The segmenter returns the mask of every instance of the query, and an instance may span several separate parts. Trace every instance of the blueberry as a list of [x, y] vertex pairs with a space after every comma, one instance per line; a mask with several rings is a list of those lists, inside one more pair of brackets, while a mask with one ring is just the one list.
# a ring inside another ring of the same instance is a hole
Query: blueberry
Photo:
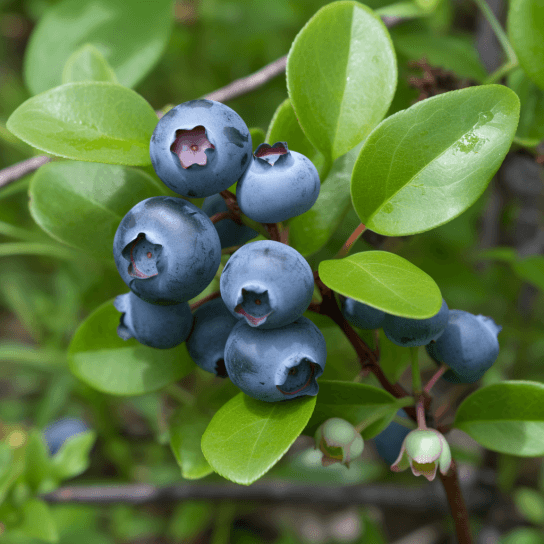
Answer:
[[243, 319], [249, 326], [270, 329], [286, 325], [301, 317], [308, 307], [312, 298], [314, 287], [313, 273], [305, 258], [293, 248], [285, 244], [269, 240], [251, 242], [241, 247], [231, 255], [221, 274], [220, 283], [221, 296], [230, 312], [238, 319]]
[[160, 119], [153, 133], [150, 143], [150, 155], [153, 166], [158, 177], [173, 191], [185, 197], [200, 198], [215, 194], [227, 189], [239, 179], [249, 165], [252, 152], [252, 142], [249, 130], [240, 116], [229, 107], [219, 102], [203, 99], [185, 102], [173, 108]]
[[286, 400], [306, 395], [316, 396], [319, 388], [316, 380], [323, 372], [326, 360], [326, 345], [324, 337], [318, 327], [309, 318], [301, 317], [289, 324], [272, 329], [261, 329], [252, 327], [241, 321], [237, 323], [230, 333], [225, 348], [225, 363], [228, 374], [232, 382], [250, 397], [267, 402]]
[[115, 308], [122, 313], [117, 331], [120, 338], [127, 340], [133, 337], [142, 344], [151, 347], [161, 349], [173, 348], [186, 340], [191, 329], [193, 318], [188, 302], [165, 306], [149, 303], [139, 298], [134, 293], [130, 292], [116, 297], [114, 303]]
[[165, 305], [186, 302], [203, 291], [213, 279], [220, 265], [221, 253], [221, 246], [218, 234], [213, 224], [205, 213], [193, 204], [181, 198], [162, 196], [148, 198], [138, 203], [123, 218], [115, 234], [113, 248], [115, 262], [122, 279], [137, 296], [148, 302]]
[[[373, 438], [378, 454], [388, 465], [392, 465], [397, 458], [401, 450], [402, 444], [406, 436], [410, 433], [411, 429], [404, 426], [393, 421], [380, 433]], [[408, 415], [401, 408], [396, 415], [408, 419]]]
[[359, 328], [368, 330], [381, 328], [383, 324], [386, 314], [382, 311], [348, 297], [342, 302], [342, 312], [347, 321]]
[[[238, 245], [242, 245], [259, 235], [259, 233], [246, 225], [240, 225], [231, 219], [224, 219], [214, 224], [220, 239], [222, 249]], [[206, 198], [202, 205], [202, 210], [210, 217], [217, 213], [228, 211], [228, 208], [223, 198], [219, 193]]]
[[413, 347], [425, 345], [432, 341], [440, 337], [446, 327], [448, 320], [448, 307], [444, 299], [442, 299], [442, 305], [438, 313], [432, 317], [427, 319], [413, 319], [386, 314], [382, 327], [385, 334], [389, 340], [397, 345], [404, 347]]
[[286, 142], [278, 142], [271, 146], [265, 143], [258, 146], [247, 169], [237, 184], [236, 193], [238, 204], [243, 214], [256, 221], [263, 223], [276, 223], [302, 214], [311, 209], [318, 197], [320, 189], [320, 181], [318, 173], [312, 162], [305, 156], [300, 153], [288, 150]]
[[56, 454], [66, 440], [89, 429], [86, 423], [77, 418], [66, 417], [58, 420], [49, 425], [43, 430], [43, 434], [51, 455]]
[[186, 343], [188, 351], [193, 361], [204, 370], [224, 378], [228, 376], [225, 366], [224, 357], [225, 345], [231, 331], [238, 321], [229, 311], [220, 297], [208, 301], [196, 310], [194, 314], [194, 324]]
[[498, 333], [502, 330], [502, 326], [497, 325], [492, 318], [481, 315], [475, 315], [462, 310], [450, 310], [448, 322], [443, 334], [433, 343], [426, 346], [427, 353], [436, 361], [443, 362], [450, 367], [451, 371], [446, 372], [443, 377], [454, 383], [473, 383], [479, 380], [497, 359], [499, 352]]

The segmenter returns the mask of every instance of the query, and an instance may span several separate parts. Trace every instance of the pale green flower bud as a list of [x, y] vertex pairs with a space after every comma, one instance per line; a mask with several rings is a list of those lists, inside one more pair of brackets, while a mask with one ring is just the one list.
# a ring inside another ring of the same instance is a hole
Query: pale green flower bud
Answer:
[[327, 420], [318, 428], [315, 434], [316, 449], [318, 448], [323, 452], [322, 465], [327, 466], [334, 463], [339, 462], [349, 468], [349, 463], [354, 459], [362, 454], [364, 447], [364, 442], [362, 436], [348, 421], [334, 417]]
[[434, 429], [417, 429], [410, 432], [404, 439], [399, 456], [390, 469], [396, 472], [406, 470], [409, 466], [415, 476], [423, 475], [430, 481], [434, 480], [438, 468], [442, 474], [446, 474], [450, 467], [452, 460], [450, 448], [445, 438], [441, 433]]

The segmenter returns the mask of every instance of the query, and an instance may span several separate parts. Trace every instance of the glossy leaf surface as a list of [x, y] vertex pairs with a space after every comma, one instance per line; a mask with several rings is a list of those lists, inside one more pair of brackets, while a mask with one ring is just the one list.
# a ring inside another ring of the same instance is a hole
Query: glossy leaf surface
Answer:
[[216, 412], [202, 438], [202, 450], [208, 462], [218, 474], [238, 484], [249, 485], [259, 478], [281, 459], [305, 427], [314, 409], [316, 396], [306, 396], [287, 401], [277, 402], [258, 401], [241, 392], [225, 404]]
[[20, 139], [42, 151], [70, 159], [111, 164], [136, 165], [150, 165], [149, 142], [158, 119], [154, 111], [146, 100], [134, 91], [116, 84], [105, 82], [76, 82], [65, 84], [46, 91], [27, 100], [12, 113], [7, 122], [7, 128]]
[[530, 381], [506, 381], [487, 386], [477, 390], [464, 400], [457, 410], [454, 426], [468, 434], [481, 445], [493, 451], [521, 457], [535, 457], [544, 455], [544, 384]]
[[434, 316], [440, 309], [442, 302], [440, 290], [434, 280], [420, 269], [405, 259], [393, 253], [382, 251], [366, 251], [351, 255], [345, 258], [322, 261], [319, 265], [319, 275], [323, 283], [338, 293], [359, 301], [390, 314], [416, 319], [424, 319]]
[[379, 17], [368, 6], [352, 1], [337, 1], [322, 7], [307, 23], [294, 40], [288, 55], [286, 76], [289, 96], [301, 127], [312, 144], [332, 162], [360, 143], [383, 118], [389, 107], [395, 91], [397, 79], [396, 57], [388, 31]]
[[519, 117], [519, 99], [513, 91], [502, 85], [485, 85], [445, 93], [419, 102], [389, 117], [380, 124], [365, 141], [353, 170], [351, 189], [353, 205], [362, 222], [370, 229], [382, 235], [399, 236], [427, 231], [445, 223], [461, 214], [478, 199], [503, 161], [514, 137]]

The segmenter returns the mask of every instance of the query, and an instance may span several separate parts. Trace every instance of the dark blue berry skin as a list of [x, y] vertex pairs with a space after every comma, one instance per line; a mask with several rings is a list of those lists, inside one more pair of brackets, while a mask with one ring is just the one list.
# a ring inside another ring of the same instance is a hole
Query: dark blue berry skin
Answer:
[[[224, 219], [214, 224], [220, 239], [222, 249], [238, 245], [242, 245], [259, 235], [259, 233], [246, 225], [240, 225], [231, 219]], [[214, 214], [228, 211], [228, 208], [223, 197], [219, 194], [215, 194], [205, 199], [202, 206], [202, 210], [211, 218]]]
[[242, 118], [231, 108], [219, 102], [203, 99], [197, 99], [180, 104], [169, 111], [159, 121], [150, 140], [150, 155], [153, 166], [158, 177], [173, 191], [185, 197], [198, 198], [207, 197], [227, 189], [239, 179], [249, 165], [252, 154], [252, 142], [249, 130]]
[[[412, 430], [393, 421], [380, 433], [373, 438], [377, 451], [380, 456], [388, 465], [392, 465], [396, 460], [400, 452], [404, 439]], [[408, 419], [407, 415], [402, 409], [398, 411], [396, 415]]]
[[122, 313], [117, 330], [119, 337], [125, 340], [133, 337], [142, 344], [153, 348], [164, 349], [173, 348], [186, 340], [191, 329], [193, 318], [188, 302], [171, 305], [160, 305], [149, 303], [139, 298], [133, 292], [117, 296], [114, 301], [115, 308]]
[[251, 219], [263, 223], [274, 223], [283, 221], [302, 214], [311, 209], [318, 197], [320, 189], [320, 179], [316, 168], [308, 158], [300, 153], [288, 150], [286, 142], [278, 142], [271, 146], [265, 143], [258, 146], [253, 156], [249, 167], [242, 176], [237, 185], [236, 191], [237, 201], [242, 213]]
[[316, 396], [319, 389], [316, 379], [323, 373], [326, 360], [326, 342], [319, 328], [310, 320], [303, 316], [288, 325], [272, 329], [263, 329], [251, 327], [244, 322], [238, 322], [229, 335], [225, 348], [225, 363], [228, 374], [232, 382], [250, 397], [267, 402], [274, 402], [291, 399], [307, 395]]
[[238, 321], [226, 307], [222, 299], [218, 297], [207, 302], [197, 309], [194, 314], [194, 324], [186, 343], [188, 351], [193, 361], [202, 369], [223, 378], [228, 376], [225, 366], [224, 357], [225, 346], [230, 333]]
[[382, 311], [348, 297], [343, 300], [342, 305], [342, 312], [347, 321], [354, 326], [367, 330], [377, 329], [382, 327], [386, 314]]
[[64, 442], [73, 436], [86, 431], [89, 429], [86, 423], [79, 419], [67, 417], [58, 420], [50, 424], [42, 431], [48, 448], [51, 455], [56, 454]]
[[308, 307], [312, 298], [314, 287], [313, 273], [306, 259], [295, 249], [285, 244], [269, 240], [248, 242], [232, 254], [222, 272], [220, 280], [220, 290], [222, 299], [233, 316], [244, 321], [250, 326], [265, 329], [270, 329], [286, 325], [301, 317]]
[[149, 198], [138, 203], [127, 213], [120, 223], [114, 238], [113, 251], [115, 262], [122, 279], [137, 296], [150, 303], [168, 305], [189, 301], [203, 291], [213, 279], [220, 265], [221, 253], [221, 244], [216, 230], [209, 218], [202, 210], [182, 198], [159, 196]]
[[462, 310], [450, 310], [448, 324], [442, 335], [433, 343], [426, 346], [427, 353], [437, 362], [443, 362], [450, 367], [451, 371], [447, 371], [443, 376], [447, 381], [454, 383], [473, 383], [479, 380], [497, 359], [499, 352], [498, 334], [502, 330], [502, 326], [497, 325], [492, 318], [481, 315], [475, 315]]
[[448, 321], [448, 307], [444, 299], [442, 299], [442, 305], [438, 313], [434, 316], [430, 318], [421, 320], [402, 317], [386, 314], [382, 327], [385, 334], [389, 340], [399, 346], [406, 347], [415, 347], [425, 345], [432, 341], [438, 339], [445, 329]]

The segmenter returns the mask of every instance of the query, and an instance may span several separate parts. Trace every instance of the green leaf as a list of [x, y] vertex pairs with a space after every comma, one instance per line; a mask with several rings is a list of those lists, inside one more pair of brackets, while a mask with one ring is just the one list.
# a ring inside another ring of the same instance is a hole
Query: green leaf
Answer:
[[454, 423], [455, 427], [465, 432], [487, 449], [521, 457], [535, 457], [544, 455], [544, 384], [530, 381], [506, 381], [487, 386], [474, 392], [462, 402], [457, 411]]
[[502, 536], [499, 541], [499, 544], [544, 544], [544, 536], [540, 529], [536, 529], [525, 527], [521, 527], [510, 531]]
[[531, 255], [523, 258], [518, 258], [513, 262], [511, 264], [514, 271], [518, 277], [534, 285], [541, 290], [544, 290], [544, 257], [541, 255]]
[[322, 7], [307, 23], [295, 38], [289, 51], [286, 72], [288, 93], [302, 129], [312, 144], [332, 162], [360, 143], [383, 118], [394, 96], [397, 80], [396, 57], [388, 31], [379, 17], [368, 6], [352, 1], [337, 1]]
[[535, 525], [544, 525], [544, 496], [538, 491], [528, 487], [519, 487], [514, 490], [513, 496], [513, 500], [518, 510], [526, 520]]
[[544, 139], [544, 90], [539, 88], [527, 77], [522, 69], [518, 68], [510, 73], [507, 79], [508, 85], [519, 97], [521, 106], [520, 115], [520, 119], [516, 134], [518, 138], [529, 140], [536, 146], [540, 141]]
[[378, 334], [379, 334], [380, 362], [380, 367], [388, 379], [392, 383], [397, 383], [406, 369], [411, 365], [411, 361], [410, 350], [404, 348], [395, 344], [388, 339], [381, 329]]
[[32, 217], [41, 228], [51, 236], [61, 242], [82, 250], [95, 257], [112, 260], [114, 235], [123, 217], [134, 205], [147, 198], [167, 193], [165, 185], [156, 181], [142, 170], [114, 165], [73, 161], [58, 161], [45, 164], [34, 174], [29, 190], [30, 199], [29, 207]]
[[6, 125], [9, 130], [23, 141], [42, 151], [70, 159], [111, 164], [136, 165], [150, 165], [149, 142], [158, 120], [154, 111], [146, 100], [136, 92], [116, 84], [105, 82], [75, 82], [65, 84], [46, 91], [27, 100], [14, 111], [9, 118]]
[[325, 181], [321, 186], [317, 201], [311, 209], [304, 213], [289, 220], [289, 244], [304, 256], [311, 255], [323, 248], [341, 224], [351, 206], [351, 200], [350, 187], [352, 170], [362, 144], [360, 144], [335, 161]]
[[180, 466], [183, 477], [187, 479], [199, 479], [204, 477], [213, 472], [213, 470], [206, 460], [202, 452], [201, 445], [202, 436], [210, 422], [210, 418], [193, 407], [182, 406], [173, 414], [169, 422], [170, 440], [170, 446], [179, 466]]
[[49, 7], [33, 31], [25, 52], [24, 65], [24, 75], [25, 81], [32, 94], [37, 94], [61, 84], [63, 67], [71, 55], [83, 45], [89, 43], [96, 47], [113, 68], [121, 84], [127, 87], [133, 87], [147, 75], [160, 58], [169, 39], [172, 23], [172, 0], [156, 0], [152, 2], [127, 2], [123, 0], [94, 0], [87, 2], [76, 0], [63, 0]]
[[270, 403], [256, 400], [240, 392], [217, 411], [203, 435], [201, 446], [205, 457], [213, 469], [222, 476], [238, 484], [249, 485], [266, 473], [287, 451], [305, 427], [313, 411], [316, 401], [316, 396], [305, 396], [287, 401]]
[[253, 152], [255, 151], [258, 146], [259, 145], [265, 142], [265, 134], [264, 130], [259, 127], [249, 128], [252, 142]]
[[68, 59], [64, 67], [62, 75], [62, 84], [80, 81], [104, 81], [114, 83], [118, 83], [115, 73], [102, 54], [94, 45], [89, 43], [84, 45], [73, 53]]
[[28, 436], [28, 442], [26, 447], [25, 468], [25, 480], [35, 493], [45, 493], [51, 491], [56, 488], [57, 484], [53, 474], [53, 465], [42, 432], [37, 429], [33, 429]]
[[265, 141], [271, 145], [279, 141], [286, 141], [290, 150], [298, 152], [309, 158], [314, 164], [318, 170], [323, 167], [324, 161], [324, 157], [311, 143], [303, 132], [289, 98], [287, 98], [277, 108], [270, 122], [266, 136]]
[[401, 26], [391, 29], [391, 36], [397, 52], [407, 60], [418, 61], [425, 57], [431, 66], [440, 67], [446, 70], [455, 72], [458, 76], [473, 79], [478, 82], [483, 82], [488, 74], [481, 61], [474, 43], [474, 35], [438, 35], [428, 32], [417, 33]]
[[89, 430], [71, 437], [63, 443], [61, 447], [53, 457], [52, 460], [55, 475], [58, 479], [63, 480], [74, 477], [86, 471], [90, 464], [90, 460], [89, 456], [96, 439], [96, 432]]
[[59, 541], [59, 537], [55, 522], [48, 504], [41, 500], [36, 498], [31, 498], [22, 505], [21, 511], [23, 518], [23, 523], [16, 528], [28, 536], [40, 539], [50, 543], [55, 544]]
[[307, 426], [304, 430], [304, 434], [314, 435], [318, 427], [326, 420], [332, 417], [338, 417], [344, 419], [355, 426], [371, 417], [378, 417], [378, 419], [365, 428], [361, 433], [364, 439], [373, 438], [390, 424], [399, 408], [397, 399], [385, 390], [367, 384], [329, 380], [319, 380], [320, 389], [315, 409]]
[[324, 260], [320, 263], [318, 269], [319, 275], [323, 283], [338, 293], [369, 305], [390, 314], [416, 319], [427, 319], [438, 313], [443, 302], [440, 290], [432, 278], [420, 269], [405, 259], [393, 253], [382, 251], [366, 251], [351, 255], [343, 259]]
[[375, 9], [375, 13], [381, 17], [397, 17], [405, 19], [409, 19], [429, 16], [432, 12], [432, 11], [419, 6], [414, 2], [409, 0], [407, 1], [402, 1]]
[[520, 64], [530, 79], [542, 89], [544, 89], [544, 0], [512, 0], [509, 4], [507, 20], [507, 26], [508, 34]]
[[473, 204], [483, 192], [502, 162], [513, 140], [519, 116], [519, 100], [514, 92], [502, 85], [485, 85], [445, 93], [422, 101], [389, 117], [380, 124], [365, 141], [353, 170], [351, 189], [353, 205], [361, 221], [370, 229], [382, 235], [399, 236], [428, 231], [457, 217]]
[[142, 345], [134, 338], [124, 341], [116, 334], [121, 314], [113, 307], [113, 299], [99, 306], [79, 327], [72, 338], [68, 352], [68, 358], [71, 371], [86, 384], [101, 392], [116, 395], [139, 395], [155, 391], [181, 378], [195, 367], [189, 356], [185, 343], [170, 349], [157, 349]]

